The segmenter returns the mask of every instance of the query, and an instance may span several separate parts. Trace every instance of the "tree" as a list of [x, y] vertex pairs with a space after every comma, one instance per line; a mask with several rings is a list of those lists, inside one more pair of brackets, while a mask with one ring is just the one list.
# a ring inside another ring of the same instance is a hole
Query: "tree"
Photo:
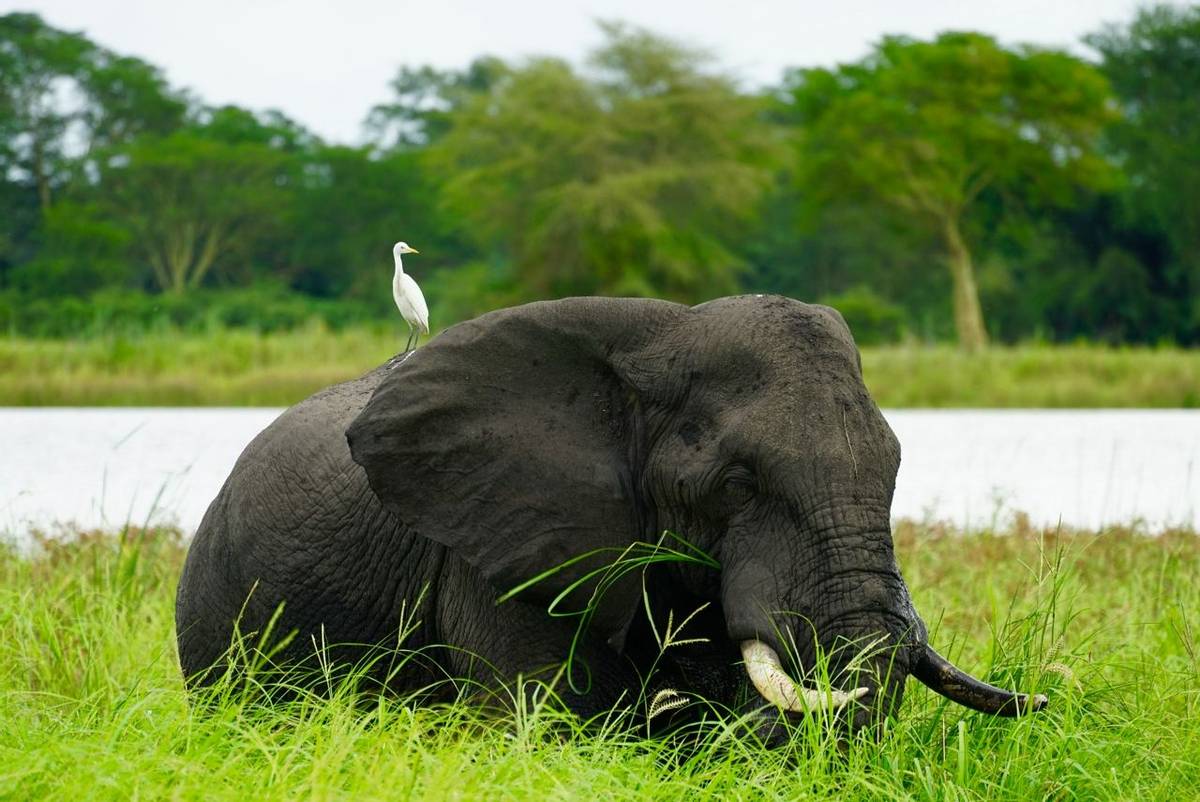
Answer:
[[165, 134], [181, 125], [187, 105], [182, 98], [171, 92], [157, 69], [137, 59], [118, 56], [78, 34], [57, 30], [33, 14], [15, 13], [0, 17], [0, 175], [6, 180], [24, 177], [34, 186], [43, 213], [51, 206], [55, 189], [70, 179], [70, 168], [95, 150], [125, 143], [145, 133]]
[[146, 134], [167, 134], [182, 124], [188, 104], [182, 95], [171, 91], [157, 69], [137, 59], [119, 56], [91, 42], [81, 34], [56, 30], [32, 14], [16, 13], [0, 16], [0, 285], [15, 282], [22, 287], [50, 291], [60, 281], [59, 291], [79, 287], [80, 271], [70, 266], [83, 266], [84, 285], [91, 286], [97, 278], [100, 265], [112, 267], [114, 263], [92, 251], [86, 265], [69, 254], [64, 232], [88, 230], [90, 213], [72, 223], [71, 209], [57, 215], [53, 207], [70, 187], [85, 188], [100, 171], [95, 155]]
[[82, 158], [86, 161], [102, 151], [128, 143], [147, 135], [164, 136], [184, 125], [190, 102], [183, 94], [171, 89], [158, 69], [136, 58], [118, 55], [99, 47], [93, 47], [84, 61], [78, 79], [83, 104], [79, 116], [87, 147]]
[[391, 244], [405, 238], [422, 251], [421, 259], [409, 266], [421, 281], [432, 270], [463, 257], [461, 246], [450, 237], [438, 206], [436, 193], [423, 174], [418, 153], [403, 150], [385, 154], [372, 153], [370, 149], [330, 146], [318, 149], [305, 162], [300, 185], [289, 206], [287, 225], [292, 233], [288, 245], [294, 272], [293, 285], [313, 295], [332, 296], [353, 293], [371, 300], [379, 311], [394, 310], [389, 289], [391, 276]]
[[395, 97], [390, 102], [373, 106], [364, 125], [376, 147], [386, 151], [420, 149], [438, 140], [449, 129], [452, 116], [475, 95], [488, 92], [507, 72], [507, 65], [496, 57], [483, 56], [476, 59], [463, 71], [446, 71], [427, 66], [416, 68], [402, 67], [390, 84]]
[[149, 266], [155, 284], [163, 291], [178, 294], [199, 286], [219, 259], [238, 253], [248, 255], [257, 239], [277, 224], [284, 176], [288, 168], [286, 154], [258, 144], [232, 144], [200, 136], [194, 131], [181, 131], [164, 138], [144, 138], [111, 159], [102, 178], [104, 193], [99, 197], [109, 216], [130, 231], [130, 244], [135, 256]]
[[269, 148], [275, 151], [291, 154], [313, 153], [323, 145], [319, 138], [279, 110], [273, 109], [257, 112], [231, 105], [205, 108], [196, 114], [194, 124], [188, 129], [196, 137], [232, 145], [256, 145]]
[[505, 256], [527, 297], [575, 294], [658, 294], [687, 301], [734, 290], [742, 261], [734, 246], [742, 226], [751, 218], [770, 177], [771, 140], [755, 99], [739, 94], [730, 79], [708, 71], [706, 56], [640, 30], [605, 24], [606, 44], [593, 55], [586, 75], [555, 59], [536, 59], [504, 73], [486, 93], [476, 94], [450, 117], [450, 131], [431, 147], [432, 165], [447, 179], [444, 198], [478, 242]]
[[911, 226], [922, 228], [940, 242], [952, 281], [955, 328], [961, 345], [968, 349], [982, 348], [988, 341], [966, 225], [982, 194], [991, 190], [1009, 198], [1032, 197], [1066, 203], [1077, 189], [1104, 185], [1111, 172], [1097, 151], [1099, 133], [1112, 116], [1106, 82], [1093, 67], [1065, 53], [1028, 47], [1007, 50], [986, 35], [948, 32], [929, 43], [901, 37], [886, 37], [864, 61], [832, 70], [807, 68], [790, 72], [783, 91], [793, 120], [801, 125], [797, 178], [810, 206], [831, 203], [881, 203], [905, 215]]
[[59, 198], [45, 214], [41, 224], [41, 244], [31, 258], [13, 269], [6, 283], [27, 297], [85, 297], [105, 287], [136, 285], [137, 276], [129, 257], [129, 232], [121, 222], [111, 218], [99, 204], [71, 197]]
[[66, 133], [77, 112], [62, 108], [57, 96], [63, 83], [70, 82], [80, 74], [85, 56], [93, 46], [82, 35], [62, 32], [45, 25], [37, 15], [15, 13], [0, 17], [0, 167], [0, 173], [8, 180], [15, 176], [26, 179], [35, 189], [40, 207], [44, 211], [50, 207], [54, 183], [64, 180]]
[[1129, 208], [1163, 232], [1170, 244], [1173, 264], [1162, 289], [1181, 299], [1192, 297], [1193, 335], [1200, 334], [1200, 157], [1200, 17], [1200, 5], [1184, 8], [1163, 5], [1141, 9], [1129, 26], [1111, 26], [1085, 40], [1103, 55], [1102, 67], [1121, 103], [1124, 118], [1110, 130], [1110, 144], [1119, 157], [1128, 179]]

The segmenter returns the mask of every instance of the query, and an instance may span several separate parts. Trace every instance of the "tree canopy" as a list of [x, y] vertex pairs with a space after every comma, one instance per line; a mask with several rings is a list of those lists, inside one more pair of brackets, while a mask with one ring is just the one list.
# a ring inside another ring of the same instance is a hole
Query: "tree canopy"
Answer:
[[406, 64], [367, 114], [360, 145], [329, 144], [281, 111], [213, 105], [169, 85], [158, 68], [22, 12], [0, 16], [0, 325], [13, 330], [77, 334], [77, 322], [54, 325], [57, 308], [93, 309], [98, 328], [135, 309], [139, 321], [191, 307], [182, 296], [237, 306], [212, 318], [273, 325], [302, 319], [304, 308], [331, 320], [390, 319], [390, 243], [403, 238], [422, 250], [408, 267], [425, 288], [439, 326], [502, 304], [577, 294], [654, 295], [692, 303], [739, 291], [778, 292], [839, 307], [860, 340], [956, 339], [968, 348], [1027, 339], [1200, 343], [1200, 8], [1161, 6], [1088, 36], [1096, 64], [1056, 49], [1003, 44], [979, 33], [951, 32], [926, 40], [887, 36], [859, 60], [836, 67], [789, 69], [777, 86], [751, 92], [701, 50], [635, 27], [604, 22], [601, 43], [581, 64], [546, 57], [510, 61], [483, 54], [458, 70]]
[[1129, 27], [1111, 25], [1086, 40], [1103, 55], [1102, 67], [1120, 101], [1123, 115], [1108, 131], [1112, 153], [1120, 160], [1129, 184], [1127, 197], [1129, 213], [1143, 216], [1166, 237], [1171, 249], [1171, 268], [1155, 278], [1183, 300], [1191, 298], [1193, 321], [1200, 324], [1200, 226], [1200, 88], [1200, 5], [1183, 8], [1160, 6], [1141, 9]]
[[181, 95], [170, 90], [157, 68], [131, 57], [118, 55], [91, 42], [80, 34], [57, 30], [44, 24], [37, 15], [16, 13], [0, 17], [0, 123], [0, 170], [10, 179], [32, 183], [43, 211], [51, 205], [55, 190], [69, 180], [71, 168], [87, 161], [96, 150], [130, 142], [143, 133], [166, 133], [181, 124], [187, 106]]
[[570, 294], [662, 295], [687, 301], [735, 290], [742, 260], [733, 243], [745, 230], [770, 179], [771, 142], [759, 120], [759, 101], [739, 93], [730, 79], [709, 70], [705, 56], [671, 41], [618, 25], [605, 25], [606, 43], [592, 55], [586, 73], [556, 59], [537, 59], [513, 68], [463, 105], [429, 155], [438, 172], [448, 177], [444, 186], [447, 207], [461, 217], [470, 236], [511, 261], [515, 276], [530, 297]]
[[1081, 190], [1103, 187], [1111, 171], [1098, 152], [1099, 135], [1111, 117], [1107, 84], [1089, 65], [1065, 53], [1031, 48], [1007, 49], [980, 33], [946, 33], [929, 43], [889, 36], [862, 62], [836, 69], [804, 69], [791, 72], [785, 84], [786, 99], [799, 129], [798, 176], [812, 204], [876, 202], [890, 206], [940, 241], [952, 279], [954, 318], [959, 341], [971, 349], [985, 345], [988, 339], [980, 304], [971, 249], [964, 228], [985, 191], [1068, 202]]

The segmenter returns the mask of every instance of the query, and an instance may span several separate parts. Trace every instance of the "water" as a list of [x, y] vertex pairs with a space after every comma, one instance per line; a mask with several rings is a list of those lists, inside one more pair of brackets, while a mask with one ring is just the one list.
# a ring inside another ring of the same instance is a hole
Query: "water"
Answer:
[[71, 522], [86, 527], [117, 527], [125, 523], [176, 522], [189, 532], [195, 529], [245, 445], [280, 413], [279, 409], [251, 408], [0, 408], [0, 531], [22, 533], [32, 526], [46, 528], [56, 522]]
[[[1005, 411], [997, 410], [893, 410], [884, 412], [902, 444], [903, 456], [892, 515], [973, 525], [1003, 523], [1014, 510], [1028, 513], [1035, 522], [1090, 527], [1142, 519], [1152, 528], [1174, 523], [1200, 527], [1200, 412], [1183, 410]], [[48, 529], [56, 522], [113, 527], [126, 523], [173, 522], [193, 531], [246, 443], [281, 411], [261, 408], [0, 408], [0, 532], [21, 534], [33, 527]]]
[[1169, 525], [1188, 525], [1200, 529], [1200, 410], [895, 410], [884, 412], [903, 447], [892, 516], [920, 519], [935, 518], [962, 524], [985, 525], [1005, 521], [1013, 511], [1024, 511], [1037, 523], [1092, 527], [1141, 519], [1154, 528]]

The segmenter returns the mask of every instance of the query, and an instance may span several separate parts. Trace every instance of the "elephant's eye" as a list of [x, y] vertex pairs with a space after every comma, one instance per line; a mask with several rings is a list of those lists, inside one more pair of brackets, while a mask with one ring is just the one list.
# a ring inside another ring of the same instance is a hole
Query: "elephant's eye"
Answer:
[[747, 466], [740, 464], [734, 464], [725, 469], [722, 479], [723, 493], [727, 501], [740, 506], [754, 496], [758, 487], [757, 479], [753, 471]]
[[723, 473], [723, 482], [727, 485], [741, 485], [749, 487], [755, 486], [756, 482], [756, 478], [754, 472], [746, 465], [740, 463], [736, 463], [727, 467]]

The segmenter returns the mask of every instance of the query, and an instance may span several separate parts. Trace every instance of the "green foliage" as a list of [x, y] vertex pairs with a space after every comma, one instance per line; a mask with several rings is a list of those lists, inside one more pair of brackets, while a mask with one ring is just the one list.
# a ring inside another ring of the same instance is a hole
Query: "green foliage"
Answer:
[[1065, 53], [1029, 48], [1010, 50], [981, 34], [945, 33], [928, 43], [888, 36], [865, 61], [831, 70], [810, 68], [791, 72], [785, 87], [791, 117], [800, 125], [797, 178], [810, 204], [880, 203], [903, 214], [911, 225], [922, 226], [941, 242], [953, 281], [956, 328], [961, 343], [974, 349], [987, 342], [971, 256], [963, 230], [981, 194], [991, 189], [1035, 199], [1068, 202], [1079, 189], [1102, 188], [1110, 178], [1110, 169], [1097, 150], [1099, 134], [1110, 117], [1106, 81], [1093, 67]]
[[857, 287], [839, 294], [822, 297], [818, 302], [837, 309], [850, 327], [858, 346], [869, 346], [898, 341], [903, 331], [904, 310], [865, 287]]
[[591, 57], [594, 74], [582, 75], [562, 61], [541, 58], [508, 72], [486, 92], [471, 98], [453, 119], [451, 129], [431, 150], [432, 165], [449, 178], [444, 189], [447, 204], [462, 217], [475, 240], [512, 262], [516, 281], [527, 298], [581, 294], [659, 295], [688, 301], [733, 292], [743, 259], [736, 252], [736, 236], [752, 215], [769, 176], [764, 166], [771, 149], [754, 101], [738, 93], [728, 79], [706, 71], [704, 57], [675, 43], [615, 25], [607, 25], [607, 43]]
[[295, 331], [315, 322], [335, 330], [372, 321], [372, 316], [362, 305], [345, 301], [312, 298], [291, 292], [276, 282], [222, 290], [199, 290], [185, 296], [177, 294], [150, 295], [139, 291], [104, 290], [86, 298], [73, 296], [39, 298], [16, 292], [0, 292], [0, 331], [40, 338], [88, 338], [108, 335], [137, 336], [151, 332], [188, 334], [199, 337], [229, 328], [242, 328], [263, 333]]
[[[183, 99], [169, 89], [157, 69], [138, 60], [114, 54], [76, 34], [51, 29], [34, 15], [13, 14], [0, 18], [0, 173], [7, 179], [0, 194], [0, 283], [8, 272], [15, 285], [39, 293], [88, 292], [100, 284], [120, 282], [131, 270], [113, 249], [123, 234], [97, 217], [95, 200], [71, 198], [72, 188], [84, 186], [99, 169], [104, 150], [133, 142], [140, 136], [170, 132], [181, 124], [186, 106]], [[94, 236], [98, 240], [84, 248], [82, 239]], [[70, 241], [82, 246], [73, 250]]]
[[929, 42], [888, 36], [865, 61], [835, 70], [807, 69], [790, 72], [786, 87], [797, 122], [804, 126], [801, 169], [807, 177], [837, 179], [832, 183], [809, 183], [826, 201], [857, 194], [886, 202], [919, 219], [926, 218], [933, 224], [962, 217], [983, 190], [997, 184], [1065, 202], [1077, 188], [1102, 185], [1110, 172], [1094, 146], [1107, 120], [1108, 90], [1104, 79], [1085, 62], [1061, 52], [1028, 48], [1009, 50], [981, 34], [946, 33]]
[[189, 133], [198, 138], [234, 145], [255, 145], [275, 151], [300, 154], [320, 145], [319, 139], [281, 112], [274, 110], [256, 113], [234, 106], [224, 106], [201, 110], [195, 123], [189, 127]]
[[836, 733], [812, 721], [795, 725], [793, 742], [780, 750], [763, 749], [738, 717], [718, 709], [680, 736], [648, 738], [619, 716], [583, 724], [562, 714], [544, 687], [530, 693], [527, 703], [498, 698], [507, 711], [486, 713], [466, 703], [417, 708], [400, 699], [356, 696], [341, 687], [270, 706], [254, 704], [252, 693], [220, 687], [205, 710], [189, 707], [174, 652], [174, 592], [184, 550], [177, 532], [130, 527], [117, 534], [67, 531], [40, 539], [31, 551], [0, 547], [0, 798], [243, 800], [251, 788], [256, 799], [803, 799], [890, 800], [1067, 798], [1173, 800], [1200, 796], [1197, 637], [1200, 626], [1200, 541], [1193, 532], [1044, 532], [1018, 524], [1006, 531], [968, 533], [902, 522], [896, 529], [896, 553], [918, 607], [931, 625], [933, 639], [959, 663], [1000, 684], [1047, 691], [1052, 702], [1046, 712], [1016, 720], [994, 719], [958, 708], [910, 680], [900, 714], [877, 738], [863, 735], [839, 746]]
[[[463, 258], [464, 253], [430, 199], [437, 195], [420, 163], [419, 154], [406, 151], [373, 154], [369, 149], [322, 145], [305, 158], [297, 191], [292, 195], [288, 218], [283, 223], [291, 235], [280, 247], [289, 265], [292, 287], [319, 297], [354, 296], [379, 316], [396, 313], [389, 290], [392, 274], [391, 243], [401, 238], [400, 231], [418, 234], [410, 237], [422, 256], [409, 260], [405, 268], [425, 286], [427, 277]], [[435, 305], [439, 299], [435, 293], [427, 293]]]
[[74, 114], [59, 109], [55, 96], [57, 85], [61, 80], [77, 78], [91, 45], [83, 36], [57, 30], [45, 25], [36, 15], [13, 13], [0, 18], [0, 150], [0, 174], [6, 178], [15, 173], [23, 184], [35, 191], [42, 209], [49, 208], [54, 187], [66, 181], [65, 134]]
[[13, 13], [0, 17], [0, 176], [34, 190], [43, 210], [50, 208], [55, 191], [71, 179], [80, 164], [67, 153], [72, 149], [82, 149], [84, 162], [97, 150], [129, 142], [141, 134], [165, 134], [182, 123], [186, 105], [179, 95], [171, 91], [157, 69], [137, 59], [115, 54], [98, 46], [80, 34], [56, 30], [33, 14]]
[[11, 335], [19, 333], [45, 339], [85, 339], [108, 336], [139, 337], [143, 335], [192, 336], [197, 339], [232, 328], [265, 334], [299, 330], [315, 322], [334, 331], [372, 321], [370, 313], [351, 301], [305, 298], [273, 282], [225, 291], [199, 291], [186, 295], [173, 294], [153, 295], [104, 290], [84, 299], [72, 295], [30, 299], [15, 293], [0, 293], [0, 329]]
[[464, 71], [445, 71], [426, 66], [418, 68], [402, 67], [390, 85], [395, 97], [392, 101], [375, 105], [367, 116], [366, 127], [375, 145], [383, 150], [410, 150], [422, 148], [440, 139], [452, 127], [455, 114], [476, 95], [486, 93], [509, 72], [508, 65], [494, 57], [484, 56], [474, 60]]
[[1163, 281], [1174, 295], [1193, 298], [1193, 311], [1200, 307], [1200, 206], [1200, 102], [1200, 6], [1183, 7], [1160, 5], [1142, 8], [1128, 27], [1112, 25], [1085, 40], [1103, 55], [1102, 67], [1122, 104], [1123, 116], [1109, 131], [1112, 147], [1120, 155], [1129, 184], [1127, 201], [1133, 215], [1147, 218], [1166, 235], [1174, 259]]
[[[586, 572], [555, 595], [546, 608], [547, 617], [575, 619], [575, 629], [563, 669], [568, 685], [574, 693], [587, 693], [591, 686], [591, 674], [585, 663], [577, 659], [578, 651], [588, 632], [603, 597], [628, 575], [645, 576], [646, 569], [667, 564], [705, 569], [720, 570], [720, 564], [716, 559], [678, 535], [665, 530], [655, 543], [636, 541], [624, 547], [601, 548], [577, 555], [503, 592], [497, 599], [497, 605], [511, 600], [529, 588], [574, 565], [598, 558], [604, 563]], [[590, 589], [583, 608], [572, 609], [569, 605]], [[650, 624], [657, 641], [663, 643], [652, 620]], [[650, 599], [643, 591], [643, 600], [649, 612]], [[669, 618], [667, 628], [672, 627]]]
[[[88, 296], [104, 289], [132, 283], [136, 275], [128, 256], [131, 234], [128, 229], [112, 220], [93, 203], [63, 199], [42, 215], [42, 234], [46, 243], [32, 259], [14, 267], [9, 275], [9, 283], [16, 292], [7, 293], [9, 300], [0, 303], [16, 304], [18, 297], [27, 304], [34, 304], [39, 299], [53, 297], [68, 298], [82, 304], [89, 303]], [[58, 308], [44, 307], [46, 317], [34, 327], [15, 323], [10, 313], [6, 316], [10, 329], [34, 335], [51, 327], [65, 336], [80, 330], [56, 320]]]
[[148, 267], [156, 287], [163, 292], [179, 294], [199, 287], [213, 266], [236, 255], [249, 256], [255, 240], [276, 223], [274, 210], [282, 205], [281, 188], [287, 181], [287, 164], [283, 155], [269, 147], [252, 144], [232, 144], [182, 131], [161, 139], [143, 139], [111, 160], [103, 178], [106, 192], [99, 198], [111, 220], [127, 229], [134, 258]]
[[476, 261], [436, 272], [429, 280], [421, 283], [430, 302], [433, 319], [440, 321], [460, 321], [472, 318], [489, 311], [519, 304], [527, 300], [513, 276], [512, 265], [506, 261], [495, 260], [491, 261]]
[[[1143, 9], [1129, 25], [1108, 27], [1087, 40], [1104, 58], [1098, 68], [1058, 51], [1000, 44], [978, 33], [946, 33], [927, 41], [888, 36], [863, 59], [834, 69], [796, 69], [764, 95], [748, 94], [699, 51], [641, 30], [605, 22], [603, 43], [582, 66], [544, 58], [511, 63], [483, 55], [459, 70], [404, 66], [366, 120], [369, 147], [328, 145], [281, 112], [208, 106], [169, 86], [158, 69], [24, 13], [0, 15], [0, 284], [8, 330], [25, 334], [97, 331], [80, 319], [106, 320], [123, 331], [161, 323], [137, 310], [173, 302], [111, 303], [109, 297], [139, 291], [154, 297], [276, 284], [295, 294], [294, 309], [321, 298], [357, 307], [345, 319], [395, 320], [388, 290], [391, 242], [404, 238], [423, 252], [407, 266], [425, 289], [437, 325], [505, 305], [571, 294], [655, 295], [690, 302], [742, 290], [848, 303], [864, 341], [892, 340], [900, 330], [927, 341], [957, 338], [967, 346], [1031, 339], [1200, 344], [1200, 201], [1197, 9], [1165, 6]], [[220, 316], [268, 330], [294, 318], [277, 298], [255, 314]], [[171, 312], [185, 330], [194, 330], [193, 317]]]

